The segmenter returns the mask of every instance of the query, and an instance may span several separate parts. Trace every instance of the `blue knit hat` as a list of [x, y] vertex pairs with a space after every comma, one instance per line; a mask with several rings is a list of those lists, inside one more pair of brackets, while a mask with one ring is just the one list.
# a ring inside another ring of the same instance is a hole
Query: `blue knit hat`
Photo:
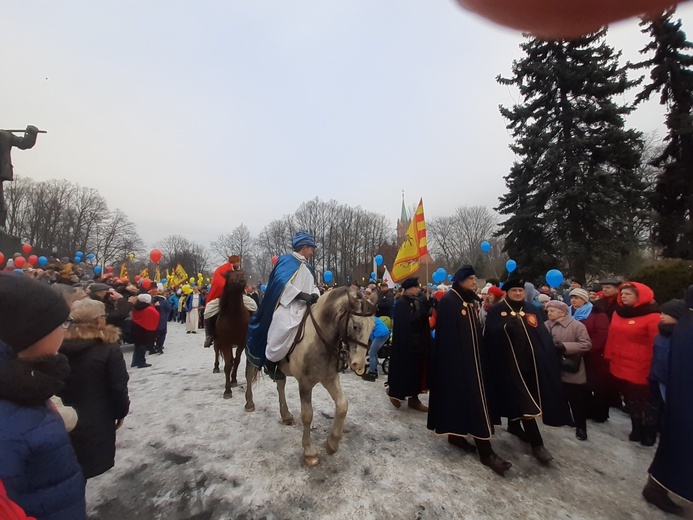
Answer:
[[292, 243], [292, 248], [297, 251], [306, 246], [317, 247], [313, 236], [306, 232], [301, 231], [297, 233], [293, 238]]

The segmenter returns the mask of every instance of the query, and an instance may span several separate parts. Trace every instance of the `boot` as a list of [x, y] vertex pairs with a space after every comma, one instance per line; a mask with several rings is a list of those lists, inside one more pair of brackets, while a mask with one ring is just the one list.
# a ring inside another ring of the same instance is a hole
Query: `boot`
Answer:
[[628, 440], [635, 442], [641, 442], [641, 428], [642, 430], [641, 420], [631, 417], [632, 429], [629, 435]]
[[534, 455], [541, 463], [546, 465], [553, 460], [553, 457], [547, 449], [542, 445], [538, 446], [532, 447], [532, 451]]
[[509, 462], [504, 460], [499, 457], [494, 453], [487, 457], [479, 457], [482, 464], [492, 469], [496, 473], [501, 476], [504, 476], [505, 472], [509, 470], [513, 465]]
[[582, 441], [586, 441], [588, 437], [587, 435], [586, 428], [579, 427], [577, 428], [576, 429], [576, 437], [577, 439]]
[[645, 426], [644, 424], [641, 428], [641, 437], [640, 441], [643, 446], [649, 447], [654, 445], [657, 437], [657, 433], [656, 426], [650, 425]]
[[362, 377], [362, 379], [366, 381], [375, 382], [378, 377], [378, 373], [369, 372], [365, 372]]
[[286, 378], [285, 374], [279, 369], [278, 362], [273, 362], [269, 360], [265, 361], [264, 369], [265, 373], [274, 381], [287, 379]]
[[408, 407], [421, 412], [428, 412], [428, 407], [421, 402], [418, 398], [419, 397], [410, 397], [408, 400]]
[[510, 421], [509, 419], [507, 431], [513, 435], [517, 436], [518, 438], [524, 442], [528, 442], [528, 439], [526, 433], [523, 429], [520, 420]]
[[642, 492], [643, 497], [649, 502], [665, 512], [679, 516], [683, 516], [683, 508], [672, 501], [668, 495], [668, 491], [650, 477], [649, 475], [647, 482]]
[[447, 435], [449, 443], [460, 448], [464, 451], [468, 453], [475, 453], [477, 450], [476, 446], [475, 446], [469, 442], [463, 437], [456, 435], [451, 435]]
[[210, 348], [212, 345], [213, 341], [213, 337], [211, 336], [206, 336], [204, 344], [204, 348]]

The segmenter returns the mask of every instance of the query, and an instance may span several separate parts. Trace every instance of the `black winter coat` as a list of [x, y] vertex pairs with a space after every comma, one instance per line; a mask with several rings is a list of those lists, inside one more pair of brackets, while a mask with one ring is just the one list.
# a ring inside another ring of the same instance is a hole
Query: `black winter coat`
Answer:
[[96, 326], [75, 326], [69, 332], [70, 336], [78, 336], [85, 339], [65, 339], [59, 351], [68, 357], [71, 369], [65, 388], [58, 394], [66, 405], [74, 407], [78, 415], [77, 425], [70, 435], [71, 442], [86, 479], [103, 473], [114, 466], [116, 433], [116, 421], [122, 419], [128, 414], [130, 402], [127, 385], [129, 378], [124, 359], [118, 341], [117, 329], [108, 325], [100, 338]]
[[438, 434], [470, 435], [482, 439], [490, 439], [493, 429], [488, 412], [482, 372], [481, 356], [483, 349], [483, 341], [478, 314], [480, 302], [473, 291], [461, 289], [456, 286], [442, 297], [438, 304], [437, 315], [436, 336], [431, 348], [429, 385], [430, 389], [428, 421], [427, 428]]
[[388, 383], [390, 396], [402, 400], [408, 397], [414, 397], [427, 389], [426, 373], [428, 369], [428, 356], [430, 340], [430, 330], [428, 318], [428, 307], [426, 303], [418, 299], [407, 296], [401, 296], [395, 305], [393, 321], [393, 334]]

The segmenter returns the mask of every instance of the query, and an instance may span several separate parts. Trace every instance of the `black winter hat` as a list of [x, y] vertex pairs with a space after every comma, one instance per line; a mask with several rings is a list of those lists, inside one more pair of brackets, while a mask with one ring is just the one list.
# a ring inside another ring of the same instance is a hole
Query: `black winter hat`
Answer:
[[412, 287], [416, 287], [419, 285], [418, 281], [418, 277], [411, 277], [406, 279], [402, 282], [401, 287], [406, 290], [407, 289]]
[[472, 265], [464, 265], [457, 270], [457, 271], [453, 276], [451, 280], [454, 283], [461, 282], [470, 277], [476, 274], [476, 273]]
[[661, 305], [659, 311], [672, 317], [679, 321], [683, 317], [686, 312], [688, 308], [686, 304], [683, 300], [677, 299], [673, 299]]
[[506, 292], [510, 289], [513, 288], [520, 288], [524, 289], [525, 284], [525, 280], [521, 278], [514, 278], [507, 281], [502, 285], [501, 289]]
[[67, 320], [70, 314], [70, 309], [62, 296], [47, 285], [31, 279], [11, 274], [0, 273], [0, 341], [4, 342], [16, 353], [26, 349], [47, 335]]

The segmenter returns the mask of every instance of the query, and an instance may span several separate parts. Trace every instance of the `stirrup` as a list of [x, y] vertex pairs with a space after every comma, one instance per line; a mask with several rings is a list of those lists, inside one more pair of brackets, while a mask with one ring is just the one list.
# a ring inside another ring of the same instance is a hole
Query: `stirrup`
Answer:
[[286, 375], [279, 369], [279, 363], [266, 360], [264, 367], [265, 374], [267, 374], [273, 381], [284, 380], [286, 379]]

